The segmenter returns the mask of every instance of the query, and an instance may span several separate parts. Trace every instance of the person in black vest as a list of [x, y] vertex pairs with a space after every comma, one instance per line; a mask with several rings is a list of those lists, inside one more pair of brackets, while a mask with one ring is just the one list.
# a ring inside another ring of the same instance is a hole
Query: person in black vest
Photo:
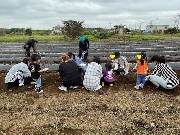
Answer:
[[30, 57], [30, 49], [32, 46], [34, 53], [37, 53], [36, 48], [36, 43], [37, 43], [39, 42], [33, 39], [28, 39], [30, 40], [27, 40], [24, 46], [25, 51], [25, 55], [28, 57]]
[[83, 59], [84, 63], [87, 59], [88, 55], [89, 44], [89, 40], [83, 36], [80, 36], [79, 41], [79, 58]]

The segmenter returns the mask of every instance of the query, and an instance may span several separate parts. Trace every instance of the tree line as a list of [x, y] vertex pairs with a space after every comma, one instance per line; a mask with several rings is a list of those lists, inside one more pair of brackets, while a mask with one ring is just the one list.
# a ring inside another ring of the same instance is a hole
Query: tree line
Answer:
[[[62, 21], [62, 25], [58, 33], [52, 33], [52, 30], [33, 30], [30, 28], [12, 28], [8, 29], [0, 28], [0, 36], [3, 36], [7, 34], [16, 35], [23, 35], [27, 36], [36, 35], [42, 35], [59, 34], [64, 35], [65, 39], [67, 37], [73, 40], [75, 40], [78, 36], [83, 35], [85, 35], [91, 37], [93, 36], [94, 38], [101, 39], [105, 39], [111, 37], [111, 36], [116, 34], [116, 31], [110, 31], [106, 29], [98, 28], [94, 29], [88, 28], [83, 28], [83, 25], [84, 21], [66, 20], [68, 21]], [[175, 34], [180, 33], [179, 28], [178, 30], [175, 26], [174, 28], [170, 28], [164, 31], [164, 34]], [[128, 32], [132, 32], [127, 28], [125, 28], [125, 33]]]

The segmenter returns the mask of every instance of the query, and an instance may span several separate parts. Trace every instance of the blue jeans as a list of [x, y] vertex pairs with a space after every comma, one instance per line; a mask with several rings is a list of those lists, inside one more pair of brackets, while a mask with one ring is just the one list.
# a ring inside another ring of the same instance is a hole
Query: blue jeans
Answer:
[[143, 87], [145, 83], [146, 75], [144, 74], [137, 74], [136, 85], [137, 86], [139, 86], [142, 82]]
[[35, 88], [40, 88], [41, 86], [41, 77], [37, 78], [39, 79], [33, 79], [35, 82]]

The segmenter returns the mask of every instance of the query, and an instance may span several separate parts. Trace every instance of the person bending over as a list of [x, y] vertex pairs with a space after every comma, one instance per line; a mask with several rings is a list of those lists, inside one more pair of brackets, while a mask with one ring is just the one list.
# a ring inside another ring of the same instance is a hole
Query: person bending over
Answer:
[[5, 78], [5, 83], [6, 83], [8, 87], [7, 87], [8, 89], [13, 86], [17, 86], [21, 88], [25, 87], [24, 82], [24, 78], [30, 77], [31, 75], [31, 73], [28, 68], [29, 63], [29, 59], [28, 58], [24, 58], [22, 62], [15, 65], [11, 67], [11, 68], [8, 72]]
[[36, 53], [37, 53], [36, 48], [36, 43], [37, 43], [39, 42], [33, 39], [28, 39], [30, 40], [27, 40], [24, 46], [25, 51], [25, 55], [26, 57], [30, 57], [30, 52], [31, 46], [33, 48], [33, 52]]
[[86, 62], [88, 55], [89, 44], [89, 40], [83, 36], [80, 36], [79, 41], [79, 58], [80, 58], [85, 62]]

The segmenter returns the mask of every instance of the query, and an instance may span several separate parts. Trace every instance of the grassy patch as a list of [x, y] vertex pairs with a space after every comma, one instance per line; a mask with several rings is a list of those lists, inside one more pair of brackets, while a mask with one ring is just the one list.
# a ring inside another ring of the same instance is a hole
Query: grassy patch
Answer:
[[[66, 37], [65, 39], [63, 35], [34, 35], [30, 36], [18, 35], [6, 35], [4, 36], [0, 36], [0, 43], [7, 42], [14, 42], [19, 43], [23, 42], [23, 43], [27, 41], [28, 39], [33, 38], [39, 41], [40, 42], [69, 42], [73, 41]], [[165, 34], [167, 35], [126, 35], [130, 40], [135, 41], [148, 41], [163, 40], [167, 38], [165, 37], [180, 37], [180, 34], [171, 35]], [[93, 35], [85, 35], [89, 40], [89, 41], [93, 42], [91, 41], [102, 42], [100, 41], [107, 42], [117, 41], [121, 41], [124, 39], [119, 39], [111, 37], [107, 39], [103, 39], [101, 40], [97, 38]], [[78, 41], [78, 37], [77, 39], [74, 41]]]
[[0, 39], [1, 44], [3, 42], [18, 42], [18, 43], [22, 42], [26, 42], [28, 39], [33, 38], [39, 41], [40, 42], [65, 42], [66, 40], [69, 41], [69, 39], [67, 39], [65, 40], [63, 36], [64, 35], [48, 35], [44, 36], [38, 35], [29, 36], [25, 36], [19, 35], [21, 36], [15, 35], [7, 35], [5, 36], [1, 36]]
[[130, 40], [141, 41], [148, 41], [159, 40], [163, 40], [165, 39], [161, 36], [147, 35], [131, 35], [129, 36]]

